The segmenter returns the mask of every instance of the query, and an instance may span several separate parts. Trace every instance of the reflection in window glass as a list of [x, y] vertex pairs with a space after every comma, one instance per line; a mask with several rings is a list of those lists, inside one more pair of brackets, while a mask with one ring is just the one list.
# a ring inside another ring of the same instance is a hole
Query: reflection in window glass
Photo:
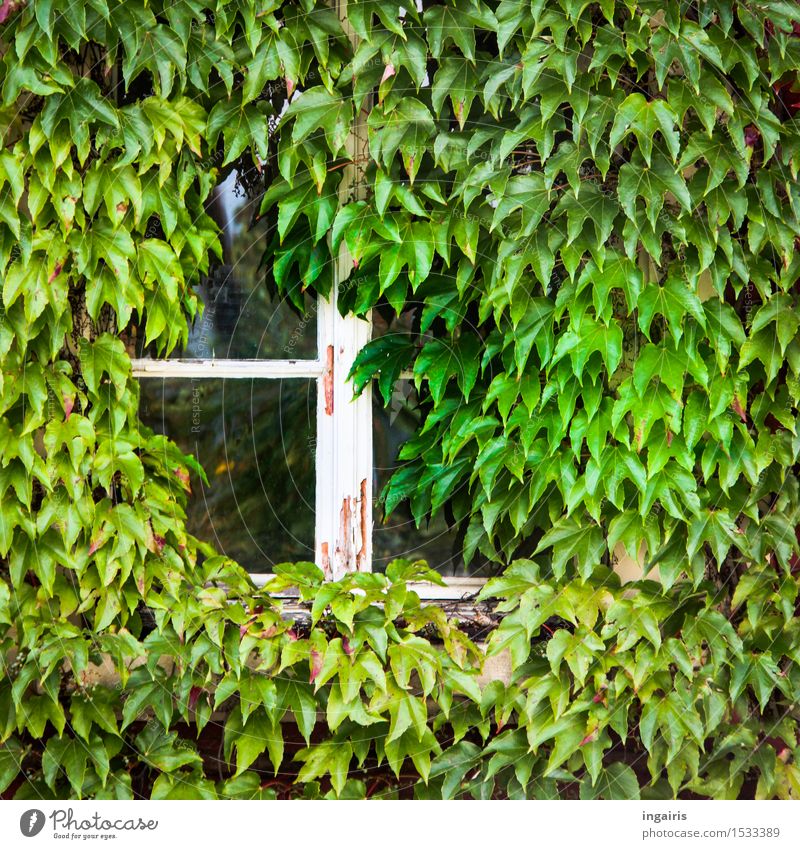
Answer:
[[221, 229], [222, 263], [213, 258], [208, 275], [195, 290], [205, 306], [192, 327], [186, 349], [174, 351], [172, 357], [192, 359], [316, 359], [316, 310], [314, 301], [306, 295], [306, 314], [303, 318], [284, 301], [272, 297], [266, 284], [263, 260], [268, 240], [266, 219], [255, 221], [260, 205], [260, 194], [246, 191], [238, 181], [235, 170], [213, 190], [207, 210]]
[[[441, 512], [428, 523], [417, 528], [407, 502], [399, 504], [388, 518], [384, 516], [382, 507], [376, 498], [373, 537], [373, 571], [383, 571], [391, 560], [400, 557], [426, 560], [428, 565], [448, 576], [474, 574], [474, 569], [464, 570], [455, 529], [449, 528]], [[373, 405], [374, 491], [378, 496], [395, 471], [404, 463], [396, 459], [400, 448], [417, 430], [420, 419], [417, 397], [412, 381], [400, 380], [396, 384], [389, 408], [384, 408], [382, 400], [375, 394]]]
[[418, 332], [419, 327], [419, 314], [422, 306], [417, 303], [409, 303], [398, 316], [392, 309], [374, 309], [372, 313], [372, 326], [371, 337], [375, 339], [391, 333], [408, 335]]
[[314, 559], [315, 504], [314, 465], [316, 430], [316, 384], [314, 380], [273, 380], [163, 379], [141, 379], [140, 419], [156, 432], [170, 436], [184, 452], [193, 454], [207, 472], [209, 487], [193, 475], [187, 525], [190, 532], [213, 545], [251, 572], [267, 572], [278, 562]]

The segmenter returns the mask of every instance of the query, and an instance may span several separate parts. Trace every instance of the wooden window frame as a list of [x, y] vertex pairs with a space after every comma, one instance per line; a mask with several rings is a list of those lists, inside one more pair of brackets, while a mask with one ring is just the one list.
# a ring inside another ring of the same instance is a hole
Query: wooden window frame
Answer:
[[[340, 316], [337, 303], [340, 287], [345, 286], [354, 264], [344, 242], [334, 261], [332, 295], [316, 301], [317, 333], [317, 358], [246, 360], [221, 359], [175, 360], [133, 359], [134, 377], [253, 379], [316, 379], [317, 389], [317, 434], [315, 464], [315, 560], [329, 580], [335, 580], [350, 572], [372, 570], [373, 495], [372, 390], [369, 385], [356, 397], [348, 377], [356, 357], [371, 337], [371, 317]], [[363, 162], [368, 161], [368, 139], [364, 110], [356, 118], [346, 144], [350, 163], [344, 168], [339, 191], [339, 204], [366, 198]], [[418, 583], [413, 588], [426, 600], [464, 600], [478, 592], [485, 578], [448, 578], [444, 587], [429, 583]], [[336, 0], [335, 6], [346, 33], [354, 43], [358, 40], [346, 16], [347, 0]], [[254, 581], [260, 586], [268, 580], [269, 574], [252, 574]]]
[[[315, 379], [317, 387], [317, 433], [315, 457], [315, 560], [329, 580], [336, 580], [351, 571], [371, 571], [372, 561], [373, 499], [372, 393], [369, 385], [357, 396], [347, 378], [357, 353], [370, 339], [371, 321], [352, 316], [340, 316], [337, 305], [337, 291], [341, 262], [337, 264], [332, 297], [317, 300], [317, 355], [316, 359], [258, 360], [211, 359], [182, 359], [162, 360], [141, 357], [133, 360], [133, 375], [140, 378], [203, 378], [280, 380], [298, 378]], [[446, 587], [423, 583], [414, 586], [422, 598], [433, 600], [458, 600], [476, 593], [485, 581], [479, 578], [449, 578]], [[252, 574], [254, 581], [261, 586], [269, 578], [269, 574]]]

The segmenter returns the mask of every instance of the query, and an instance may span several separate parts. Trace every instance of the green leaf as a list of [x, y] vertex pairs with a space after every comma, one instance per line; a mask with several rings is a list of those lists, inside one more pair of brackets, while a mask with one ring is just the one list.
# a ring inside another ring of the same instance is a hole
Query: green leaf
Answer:
[[608, 765], [601, 772], [597, 781], [593, 783], [588, 776], [581, 781], [580, 790], [580, 799], [585, 800], [597, 799], [616, 800], [640, 800], [640, 794], [639, 782], [633, 770], [626, 764], [616, 762]]
[[317, 86], [304, 91], [295, 97], [283, 114], [283, 121], [293, 120], [292, 129], [292, 140], [295, 145], [299, 145], [318, 130], [323, 130], [331, 155], [336, 156], [344, 148], [350, 129], [352, 118], [352, 102], [347, 98], [334, 96], [323, 87]]
[[644, 287], [638, 299], [638, 324], [645, 336], [650, 340], [650, 328], [653, 316], [657, 313], [666, 319], [673, 337], [679, 342], [682, 336], [684, 315], [690, 314], [704, 329], [706, 320], [702, 304], [696, 294], [690, 291], [684, 282], [674, 277], [669, 277], [662, 286], [651, 284]]
[[749, 159], [740, 156], [729, 138], [725, 137], [723, 129], [718, 125], [713, 137], [709, 138], [703, 133], [694, 133], [689, 139], [678, 165], [679, 170], [683, 171], [687, 166], [692, 165], [702, 158], [708, 166], [708, 177], [704, 194], [708, 194], [713, 189], [723, 184], [731, 170], [736, 176], [739, 188], [743, 187], [749, 174]]
[[769, 384], [775, 379], [784, 361], [780, 342], [777, 338], [776, 332], [772, 329], [765, 329], [749, 335], [740, 350], [739, 371], [741, 371], [748, 365], [756, 360], [760, 361], [764, 366]]
[[512, 214], [518, 211], [519, 226], [515, 231], [520, 235], [530, 236], [537, 227], [550, 206], [550, 192], [541, 173], [533, 173], [513, 177], [506, 183], [503, 191], [495, 196], [497, 202], [492, 220], [491, 228], [492, 232], [502, 223], [509, 227], [508, 220]]
[[680, 148], [679, 134], [675, 128], [677, 117], [669, 104], [662, 100], [647, 101], [643, 94], [636, 92], [628, 96], [619, 107], [609, 138], [609, 145], [613, 150], [631, 131], [635, 135], [646, 163], [650, 166], [654, 134], [659, 131], [674, 163]]
[[768, 301], [760, 306], [753, 317], [751, 328], [751, 335], [773, 325], [773, 331], [779, 342], [781, 355], [784, 355], [789, 344], [796, 337], [800, 322], [800, 316], [792, 298], [785, 294], [775, 294]]
[[22, 744], [14, 736], [0, 745], [0, 792], [4, 792], [18, 776], [22, 770], [22, 765], [25, 754]]
[[584, 578], [588, 577], [600, 563], [605, 549], [605, 542], [601, 527], [588, 520], [581, 522], [576, 516], [560, 518], [543, 536], [537, 548], [536, 553], [553, 548], [553, 572], [558, 579], [565, 574], [567, 561], [574, 557], [578, 560], [578, 572]]
[[480, 342], [476, 336], [470, 333], [465, 333], [455, 342], [436, 339], [426, 343], [414, 362], [414, 374], [419, 388], [423, 379], [427, 379], [435, 406], [443, 400], [446, 387], [451, 378], [455, 377], [465, 400], [467, 401], [478, 377]]
[[396, 107], [391, 110], [381, 106], [372, 109], [368, 122], [370, 155], [387, 170], [396, 153], [400, 150], [406, 172], [412, 184], [419, 169], [430, 138], [435, 130], [434, 120], [428, 108], [416, 98], [404, 97]]
[[256, 103], [242, 103], [239, 98], [218, 101], [211, 110], [208, 117], [207, 138], [214, 145], [221, 131], [224, 140], [225, 154], [222, 164], [226, 165], [236, 160], [247, 150], [253, 150], [262, 159], [266, 159], [268, 155], [267, 140], [269, 136], [267, 116]]
[[386, 405], [390, 403], [394, 387], [402, 372], [410, 363], [415, 348], [410, 337], [399, 334], [380, 337], [367, 343], [357, 354], [348, 378], [353, 381], [356, 393], [361, 393], [366, 385], [377, 375], [379, 389]]
[[132, 81], [143, 71], [147, 70], [151, 72], [159, 95], [166, 98], [172, 90], [174, 77], [177, 72], [182, 84], [185, 77], [187, 58], [186, 52], [180, 39], [170, 27], [164, 24], [158, 24], [141, 32], [137, 51], [126, 51], [123, 66], [123, 75], [128, 82]]
[[699, 515], [693, 518], [689, 526], [687, 556], [691, 560], [704, 542], [708, 542], [714, 554], [718, 567], [721, 567], [732, 545], [738, 546], [740, 538], [737, 534], [737, 528], [726, 510], [705, 510]]
[[85, 779], [87, 766], [88, 754], [86, 746], [77, 740], [68, 738], [61, 739], [51, 738], [48, 742], [42, 758], [42, 771], [46, 782], [52, 789], [56, 789], [56, 781], [62, 771], [66, 776], [74, 794], [80, 799]]
[[247, 720], [235, 738], [236, 754], [236, 776], [241, 775], [256, 759], [263, 752], [267, 750], [276, 775], [280, 766], [283, 756], [283, 738], [280, 724], [272, 721], [263, 709], [257, 709]]
[[276, 683], [278, 687], [278, 698], [279, 714], [291, 708], [297, 726], [307, 743], [316, 723], [317, 715], [317, 705], [310, 685], [291, 678], [282, 678]]
[[114, 388], [117, 400], [121, 399], [127, 388], [127, 379], [130, 373], [130, 361], [121, 340], [107, 333], [103, 333], [93, 342], [82, 345], [80, 351], [80, 359], [82, 374], [89, 392], [96, 395], [99, 391], [103, 377], [107, 376]]
[[274, 203], [278, 202], [278, 232], [282, 243], [302, 214], [307, 218], [310, 225], [314, 245], [326, 236], [333, 223], [337, 208], [337, 198], [331, 187], [326, 186], [321, 193], [310, 175], [306, 173], [301, 180], [296, 180], [293, 188], [289, 188], [288, 184], [278, 184], [278, 190], [267, 192], [262, 200], [261, 213], [267, 212]]
[[476, 765], [481, 753], [480, 748], [473, 743], [463, 740], [446, 749], [436, 757], [431, 765], [429, 778], [443, 778], [441, 794], [443, 799], [452, 799], [457, 796], [466, 775]]
[[637, 198], [644, 198], [647, 219], [654, 229], [669, 193], [676, 199], [684, 211], [690, 212], [692, 208], [691, 197], [683, 178], [664, 156], [657, 153], [652, 164], [642, 164], [640, 158], [636, 157], [621, 167], [619, 173], [618, 194], [621, 207], [632, 222], [637, 223]]
[[618, 324], [614, 322], [608, 326], [595, 321], [588, 315], [584, 315], [559, 338], [552, 361], [556, 363], [569, 352], [574, 374], [581, 380], [588, 357], [595, 352], [599, 352], [605, 365], [609, 376], [614, 374], [622, 359], [623, 334]]
[[307, 782], [329, 773], [331, 777], [331, 783], [337, 795], [341, 794], [345, 786], [353, 754], [353, 747], [351, 743], [345, 740], [328, 740], [316, 746], [297, 752], [295, 759], [304, 763], [298, 775], [298, 782]]
[[424, 20], [428, 36], [428, 40], [433, 57], [437, 59], [441, 56], [446, 45], [451, 42], [455, 44], [466, 59], [474, 62], [476, 41], [470, 6], [465, 3], [460, 3], [456, 8], [446, 5], [436, 5], [425, 9]]
[[666, 385], [674, 395], [679, 396], [682, 391], [686, 373], [684, 359], [670, 348], [662, 343], [658, 345], [650, 344], [644, 346], [636, 362], [633, 378], [635, 388], [641, 397], [654, 380], [658, 380]]
[[114, 735], [119, 735], [115, 711], [117, 700], [115, 691], [102, 688], [98, 688], [84, 694], [76, 693], [72, 696], [70, 710], [72, 727], [76, 734], [84, 740], [89, 741], [94, 725]]
[[449, 96], [455, 116], [461, 129], [463, 130], [478, 89], [478, 78], [473, 64], [465, 58], [459, 58], [451, 56], [443, 59], [439, 64], [433, 83], [431, 97], [436, 116], [440, 117], [444, 101]]

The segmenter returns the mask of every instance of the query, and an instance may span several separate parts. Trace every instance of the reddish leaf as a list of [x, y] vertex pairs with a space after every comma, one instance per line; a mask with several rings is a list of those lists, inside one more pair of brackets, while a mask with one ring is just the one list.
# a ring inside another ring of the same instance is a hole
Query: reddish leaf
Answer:
[[381, 80], [381, 84], [391, 77], [395, 75], [396, 71], [394, 66], [392, 63], [388, 63], [385, 67]]
[[190, 710], [194, 710], [197, 704], [200, 695], [203, 689], [198, 686], [191, 686], [188, 702], [188, 706]]
[[189, 474], [187, 470], [180, 468], [174, 470], [176, 475], [181, 482], [184, 488], [187, 492], [191, 492], [191, 488]]
[[57, 263], [55, 266], [48, 279], [48, 283], [52, 283], [60, 274], [63, 268], [63, 263]]
[[743, 422], [747, 422], [747, 416], [745, 411], [741, 403], [738, 398], [734, 396], [731, 406], [733, 410], [737, 413]]
[[72, 411], [74, 407], [74, 396], [62, 395], [65, 413], [65, 419], [69, 420]]
[[2, 4], [0, 4], [0, 23], [4, 23], [11, 13], [17, 9], [17, 3], [13, 0], [3, 0]]
[[312, 648], [310, 655], [310, 675], [309, 682], [313, 683], [320, 673], [322, 668], [323, 658], [321, 654]]
[[342, 641], [344, 653], [351, 656], [354, 652], [354, 650], [350, 644], [348, 637], [344, 637]]
[[96, 552], [105, 542], [105, 536], [101, 534], [101, 535], [91, 542], [88, 552], [90, 556]]

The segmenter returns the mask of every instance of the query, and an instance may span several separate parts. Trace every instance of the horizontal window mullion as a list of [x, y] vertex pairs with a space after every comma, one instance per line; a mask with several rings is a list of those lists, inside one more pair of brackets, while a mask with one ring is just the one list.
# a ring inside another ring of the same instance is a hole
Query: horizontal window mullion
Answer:
[[[409, 582], [408, 587], [419, 595], [422, 601], [448, 601], [470, 603], [486, 583], [487, 578], [463, 577], [444, 578], [445, 586], [435, 584], [427, 582]], [[256, 586], [260, 588], [276, 576], [270, 573], [256, 573], [249, 576]], [[283, 594], [283, 597], [297, 597], [297, 592], [288, 592]]]
[[318, 360], [228, 360], [220, 359], [198, 360], [170, 360], [132, 359], [133, 376], [140, 377], [207, 378], [259, 378], [270, 379], [319, 378], [323, 373], [326, 366]]

